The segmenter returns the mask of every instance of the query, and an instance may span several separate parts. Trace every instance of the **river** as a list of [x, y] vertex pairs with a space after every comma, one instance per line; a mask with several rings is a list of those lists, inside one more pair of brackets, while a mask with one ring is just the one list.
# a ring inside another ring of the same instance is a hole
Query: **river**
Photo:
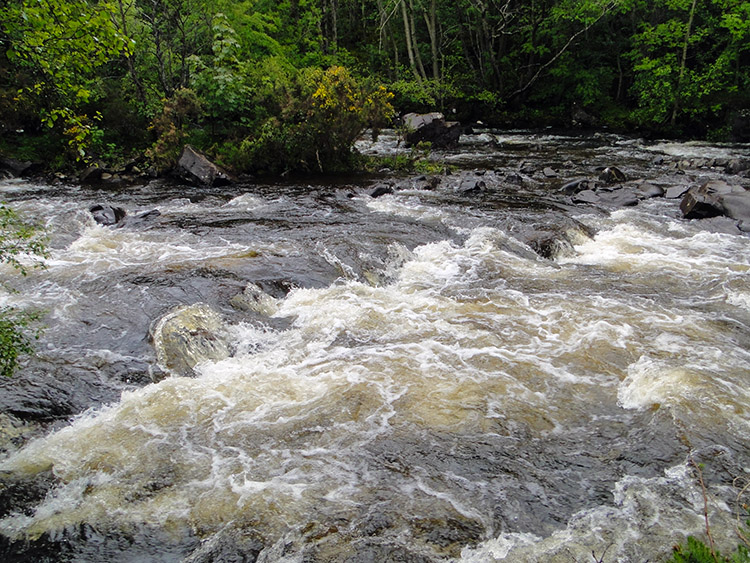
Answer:
[[[659, 561], [690, 533], [705, 539], [705, 511], [717, 546], [729, 551], [739, 542], [733, 528], [750, 468], [750, 240], [730, 219], [682, 220], [678, 199], [652, 198], [621, 209], [573, 203], [559, 188], [572, 177], [597, 177], [596, 167], [617, 166], [629, 177], [667, 188], [716, 178], [749, 188], [746, 176], [725, 174], [718, 162], [748, 155], [748, 146], [645, 141], [606, 134], [572, 136], [533, 132], [482, 131], [464, 136], [458, 149], [431, 155], [456, 168], [436, 179], [383, 173], [367, 177], [239, 183], [209, 190], [166, 181], [96, 186], [11, 180], [0, 182], [1, 197], [15, 209], [45, 225], [50, 237], [45, 267], [22, 277], [3, 266], [1, 304], [44, 311], [45, 330], [17, 376], [0, 383], [0, 551], [3, 561], [150, 562], [488, 562]], [[225, 351], [180, 372], [165, 359], [164, 320], [191, 305], [217, 321], [217, 334], [198, 334]], [[96, 224], [87, 208], [104, 202], [122, 207], [132, 216], [156, 208], [161, 214], [115, 228]], [[403, 154], [393, 131], [376, 141], [361, 140], [359, 150], [372, 154]], [[393, 193], [371, 198], [376, 186], [392, 186]]]

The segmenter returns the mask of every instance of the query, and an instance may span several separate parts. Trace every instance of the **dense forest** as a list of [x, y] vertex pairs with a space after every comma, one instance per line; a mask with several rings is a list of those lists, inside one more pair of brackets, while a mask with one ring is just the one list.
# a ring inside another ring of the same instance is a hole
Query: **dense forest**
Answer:
[[124, 162], [138, 154], [147, 154], [152, 167], [168, 168], [186, 141], [208, 152], [236, 172], [273, 173], [295, 170], [333, 170], [352, 166], [350, 145], [365, 127], [386, 127], [406, 111], [439, 111], [463, 123], [478, 121], [497, 127], [607, 127], [616, 131], [720, 140], [747, 140], [750, 108], [750, 2], [737, 0], [290, 0], [5, 0], [0, 17], [0, 153], [17, 158], [42, 159], [58, 169], [99, 160]]

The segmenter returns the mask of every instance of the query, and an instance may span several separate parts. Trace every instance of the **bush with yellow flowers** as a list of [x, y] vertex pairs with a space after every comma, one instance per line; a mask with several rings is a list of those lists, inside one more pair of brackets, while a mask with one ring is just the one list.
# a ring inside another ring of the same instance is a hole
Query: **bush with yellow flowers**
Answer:
[[377, 129], [389, 124], [395, 112], [390, 102], [394, 96], [383, 87], [356, 78], [344, 67], [334, 66], [328, 69], [302, 69], [290, 90], [280, 115], [268, 119], [234, 149], [225, 155], [225, 162], [239, 171], [274, 174], [285, 172], [313, 171], [323, 173], [336, 172], [351, 169], [355, 155], [353, 147], [355, 141], [368, 126]]

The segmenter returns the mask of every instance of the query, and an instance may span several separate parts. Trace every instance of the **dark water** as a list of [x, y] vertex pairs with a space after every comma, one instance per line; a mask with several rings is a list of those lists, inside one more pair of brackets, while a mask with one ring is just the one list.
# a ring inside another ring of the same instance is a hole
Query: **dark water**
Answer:
[[[457, 168], [439, 179], [389, 176], [275, 184], [247, 183], [211, 190], [160, 182], [99, 189], [9, 181], [0, 185], [6, 202], [47, 224], [53, 248], [44, 268], [20, 280], [7, 268], [2, 274], [19, 292], [2, 294], [2, 303], [44, 309], [46, 327], [37, 354], [12, 381], [4, 381], [0, 399], [3, 459], [0, 463], [0, 551], [6, 560], [87, 561], [588, 561], [646, 561], [667, 557], [672, 545], [704, 530], [704, 497], [691, 458], [702, 465], [714, 535], [722, 547], [734, 546], [733, 512], [748, 469], [750, 321], [749, 240], [730, 220], [681, 220], [677, 200], [645, 199], [632, 208], [577, 206], [559, 189], [568, 179], [598, 177], [597, 167], [617, 165], [637, 187], [644, 180], [665, 188], [717, 178], [748, 188], [748, 178], [723, 173], [724, 161], [746, 155], [748, 147], [655, 143], [603, 135], [584, 137], [486, 132], [466, 137], [457, 151], [434, 155]], [[157, 208], [162, 215], [118, 228], [97, 226], [86, 209], [101, 201], [124, 207], [130, 215]], [[360, 151], [383, 153], [402, 150], [388, 135], [376, 144], [361, 142]], [[374, 199], [368, 193], [386, 184], [396, 192]], [[177, 335], [167, 332], [177, 319], [191, 326]]]

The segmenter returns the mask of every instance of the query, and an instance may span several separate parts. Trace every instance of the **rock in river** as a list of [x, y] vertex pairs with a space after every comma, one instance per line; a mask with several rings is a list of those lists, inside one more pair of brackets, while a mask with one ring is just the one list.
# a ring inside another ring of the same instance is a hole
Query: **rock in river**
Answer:
[[[742, 221], [745, 217], [741, 213], [742, 202], [747, 198], [747, 192], [741, 186], [731, 186], [722, 181], [709, 181], [697, 186], [691, 187], [684, 196], [679, 205], [685, 219], [702, 219], [726, 215]], [[726, 199], [729, 203], [732, 214], [728, 213], [724, 203]], [[736, 196], [733, 200], [731, 196]]]
[[215, 187], [230, 184], [231, 180], [230, 176], [227, 172], [217, 165], [209, 160], [206, 156], [191, 146], [186, 144], [178, 162], [176, 173], [187, 181], [201, 185], [210, 186]]
[[151, 335], [158, 362], [161, 368], [175, 376], [195, 376], [194, 367], [203, 361], [218, 361], [231, 356], [228, 334], [221, 315], [207, 304], [198, 303], [193, 305], [179, 307], [169, 312], [155, 323], [151, 329]]
[[457, 145], [462, 131], [461, 125], [457, 122], [446, 122], [443, 114], [436, 112], [425, 114], [407, 113], [403, 118], [403, 123], [407, 130], [405, 137], [406, 145], [415, 145], [421, 142], [430, 142], [433, 148], [448, 147], [453, 147]]
[[92, 215], [96, 223], [106, 226], [111, 226], [117, 224], [125, 218], [126, 214], [125, 210], [119, 207], [115, 207], [107, 204], [95, 204], [89, 208], [89, 211]]

